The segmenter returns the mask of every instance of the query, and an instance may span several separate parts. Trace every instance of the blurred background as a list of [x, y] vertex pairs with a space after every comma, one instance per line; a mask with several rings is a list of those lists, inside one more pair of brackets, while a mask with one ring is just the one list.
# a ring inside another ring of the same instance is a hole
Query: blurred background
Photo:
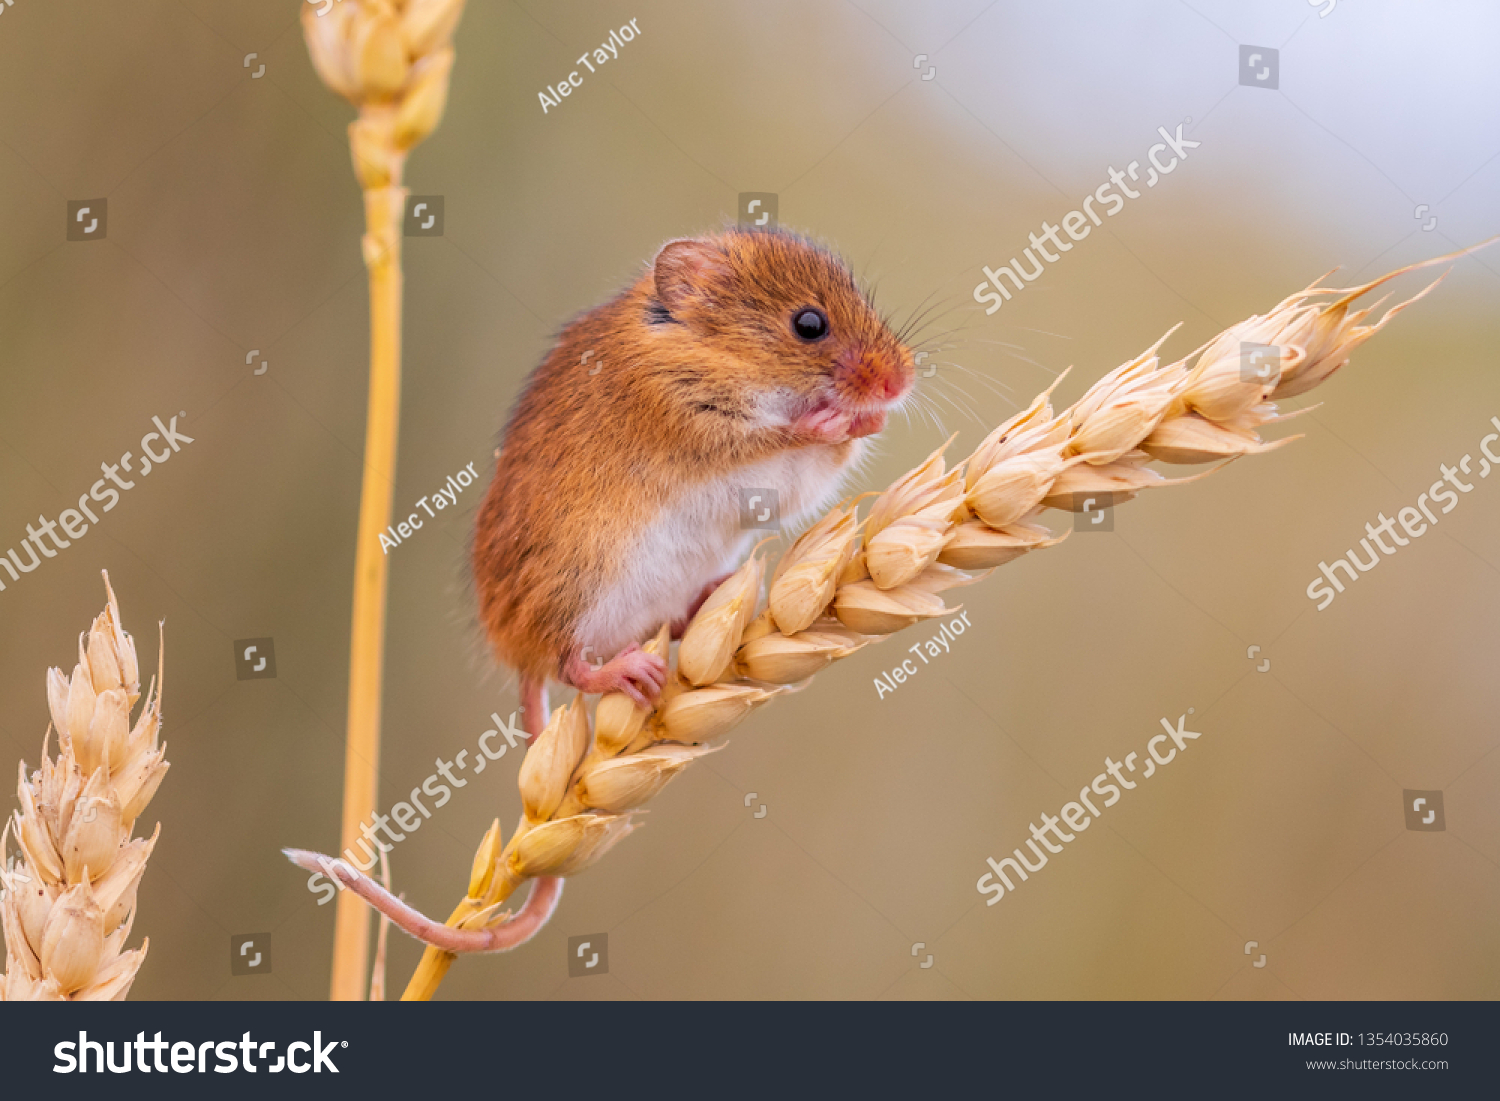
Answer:
[[[936, 630], [921, 626], [826, 670], [810, 689], [757, 713], [652, 804], [646, 827], [569, 886], [552, 925], [521, 951], [458, 961], [441, 998], [1492, 998], [1500, 994], [1500, 685], [1492, 672], [1500, 633], [1500, 487], [1480, 480], [1454, 511], [1319, 612], [1304, 590], [1329, 562], [1477, 448], [1500, 409], [1500, 250], [1466, 258], [1320, 390], [1297, 444], [1115, 509], [1113, 527], [1016, 562], [960, 594], [973, 624], [948, 652], [882, 700], [873, 681]], [[406, 239], [406, 343], [397, 515], [470, 463], [487, 470], [507, 410], [560, 324], [630, 281], [662, 241], [733, 221], [741, 192], [776, 194], [780, 221], [835, 246], [897, 315], [937, 302], [923, 412], [893, 419], [856, 491], [884, 486], [957, 430], [959, 456], [1071, 365], [1060, 405], [1182, 321], [1163, 353], [1173, 358], [1339, 266], [1344, 287], [1500, 232], [1500, 10], [1475, 2], [906, 3], [854, 0], [700, 4], [504, 2], [469, 5], [445, 120], [407, 166], [412, 193], [443, 197], [443, 235]], [[312, 73], [293, 0], [14, 0], [0, 28], [0, 551], [74, 502], [162, 417], [193, 438], [80, 540], [0, 592], [0, 757], [36, 763], [47, 722], [45, 667], [73, 665], [77, 634], [101, 608], [106, 567], [149, 667], [165, 619], [168, 776], [140, 826], [164, 825], [142, 888], [133, 942], [152, 939], [134, 998], [326, 998], [334, 916], [278, 849], [336, 847], [368, 345], [361, 206], [343, 131], [354, 112]], [[515, 680], [485, 656], [464, 557], [480, 486], [392, 553], [381, 792], [391, 805], [517, 707]], [[444, 916], [464, 891], [475, 843], [496, 814], [509, 832], [519, 812], [514, 751], [475, 776], [391, 854], [395, 886], [425, 912]], [[1186, 711], [1199, 739], [994, 907], [975, 881], [1094, 777]], [[970, 297], [983, 265], [1000, 266], [1178, 124], [1199, 147], [990, 317]], [[545, 113], [538, 94], [632, 18], [641, 35]], [[608, 973], [569, 978], [569, 938], [608, 936]], [[273, 639], [275, 678], [238, 679], [237, 640]], [[231, 975], [230, 937], [270, 940], [270, 973]], [[1442, 829], [1408, 829], [1406, 790], [1442, 792]], [[78, 204], [107, 200], [103, 238], [66, 239]], [[400, 992], [420, 947], [395, 934], [388, 981]]]

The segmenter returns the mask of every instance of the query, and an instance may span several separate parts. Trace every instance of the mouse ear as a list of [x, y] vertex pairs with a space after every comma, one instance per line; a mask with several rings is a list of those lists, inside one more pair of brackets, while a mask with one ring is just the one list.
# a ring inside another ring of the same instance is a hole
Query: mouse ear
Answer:
[[712, 288], [729, 270], [725, 254], [714, 241], [698, 238], [672, 240], [663, 246], [653, 262], [656, 293], [668, 310], [675, 311], [713, 297]]

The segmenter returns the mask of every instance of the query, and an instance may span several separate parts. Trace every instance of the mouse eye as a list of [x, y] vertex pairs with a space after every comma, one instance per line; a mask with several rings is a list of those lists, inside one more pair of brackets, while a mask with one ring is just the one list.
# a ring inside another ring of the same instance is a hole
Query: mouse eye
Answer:
[[828, 320], [825, 314], [817, 308], [808, 307], [797, 311], [792, 320], [792, 327], [797, 336], [804, 341], [816, 341], [827, 335], [829, 328]]

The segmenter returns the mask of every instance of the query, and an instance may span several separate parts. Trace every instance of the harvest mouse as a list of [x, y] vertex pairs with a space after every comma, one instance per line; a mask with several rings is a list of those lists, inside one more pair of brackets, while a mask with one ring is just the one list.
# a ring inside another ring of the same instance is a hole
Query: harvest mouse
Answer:
[[843, 476], [914, 384], [914, 362], [837, 256], [786, 230], [732, 230], [666, 243], [639, 279], [612, 299], [572, 320], [532, 375], [511, 414], [493, 478], [477, 517], [472, 557], [482, 620], [497, 658], [518, 670], [530, 733], [545, 716], [545, 684], [550, 677], [589, 693], [622, 691], [642, 705], [656, 702], [666, 679], [665, 661], [637, 647], [667, 620], [680, 627], [745, 553], [755, 533], [742, 523], [742, 489], [774, 489], [782, 521], [791, 525], [831, 503]]

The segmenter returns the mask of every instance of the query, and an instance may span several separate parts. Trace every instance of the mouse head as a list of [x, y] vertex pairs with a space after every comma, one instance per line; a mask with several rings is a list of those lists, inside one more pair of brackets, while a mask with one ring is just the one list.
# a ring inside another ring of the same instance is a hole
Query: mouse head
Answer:
[[768, 421], [789, 420], [822, 409], [831, 409], [853, 418], [853, 435], [868, 435], [883, 428], [887, 413], [910, 392], [914, 383], [913, 355], [894, 335], [839, 258], [799, 236], [783, 231], [731, 230], [718, 235], [668, 242], [653, 262], [654, 312], [659, 325], [680, 326], [706, 354], [706, 361], [730, 371], [753, 391], [753, 405]]

